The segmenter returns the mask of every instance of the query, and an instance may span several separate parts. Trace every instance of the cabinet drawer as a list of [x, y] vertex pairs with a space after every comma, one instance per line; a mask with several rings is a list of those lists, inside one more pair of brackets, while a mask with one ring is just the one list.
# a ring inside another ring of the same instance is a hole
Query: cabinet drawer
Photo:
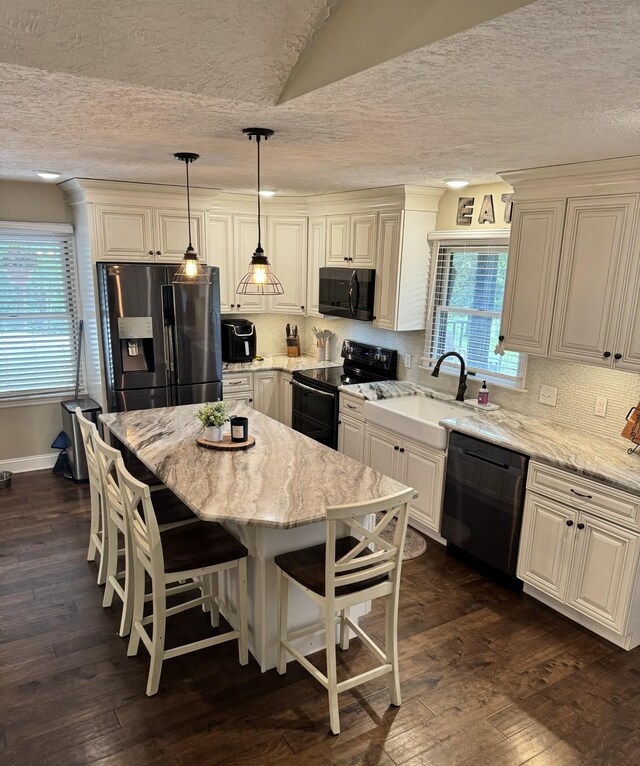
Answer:
[[253, 377], [251, 373], [235, 373], [223, 375], [223, 392], [228, 393], [246, 391], [251, 391], [253, 388]]
[[339, 410], [341, 414], [347, 415], [353, 418], [362, 419], [364, 418], [364, 400], [341, 393], [339, 399]]
[[640, 499], [626, 493], [596, 482], [567, 472], [530, 461], [527, 485], [528, 489], [561, 501], [577, 508], [635, 529], [640, 529]]

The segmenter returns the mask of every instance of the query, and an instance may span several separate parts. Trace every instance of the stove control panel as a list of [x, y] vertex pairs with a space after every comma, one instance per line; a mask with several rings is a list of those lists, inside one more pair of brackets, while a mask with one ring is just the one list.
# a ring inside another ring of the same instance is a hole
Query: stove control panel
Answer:
[[345, 370], [351, 367], [357, 369], [379, 373], [390, 379], [395, 379], [397, 374], [397, 351], [345, 339], [343, 343], [341, 355], [345, 360], [344, 366]]

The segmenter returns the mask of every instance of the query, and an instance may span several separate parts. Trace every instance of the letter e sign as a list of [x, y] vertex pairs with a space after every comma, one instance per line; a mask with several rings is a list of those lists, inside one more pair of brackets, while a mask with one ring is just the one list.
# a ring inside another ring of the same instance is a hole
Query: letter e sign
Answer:
[[471, 225], [472, 221], [473, 207], [475, 201], [475, 197], [460, 197], [458, 201], [456, 224], [459, 225]]

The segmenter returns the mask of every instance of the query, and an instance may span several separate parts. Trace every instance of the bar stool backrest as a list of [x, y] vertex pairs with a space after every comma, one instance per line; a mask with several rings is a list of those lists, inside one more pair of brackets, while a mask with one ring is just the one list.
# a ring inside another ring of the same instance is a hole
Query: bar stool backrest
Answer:
[[110, 517], [123, 532], [126, 530], [127, 519], [120, 489], [116, 474], [116, 462], [121, 456], [121, 452], [109, 445], [96, 433], [94, 436], [95, 452], [102, 486], [103, 498]]
[[164, 563], [160, 533], [151, 498], [149, 486], [135, 479], [126, 468], [121, 457], [116, 460], [116, 470], [125, 512], [127, 517], [135, 551], [149, 573], [154, 572], [160, 574], [164, 572]]
[[[408, 505], [413, 496], [414, 489], [406, 489], [396, 494], [364, 503], [327, 507], [327, 538], [325, 568], [325, 593], [327, 598], [335, 598], [336, 589], [345, 586], [355, 586], [374, 577], [388, 573], [392, 586], [399, 584], [402, 555], [406, 533]], [[338, 523], [346, 524], [351, 532], [361, 538], [360, 542], [344, 555], [336, 560], [336, 543]], [[380, 514], [382, 518], [376, 520], [373, 530], [368, 529], [357, 519], [370, 514]], [[391, 541], [383, 538], [382, 534], [395, 519], [396, 525]], [[368, 548], [371, 552], [363, 553]]]
[[102, 488], [99, 469], [96, 452], [95, 439], [99, 438], [97, 428], [95, 424], [84, 416], [80, 407], [76, 407], [75, 413], [81, 432], [82, 440], [86, 458], [91, 493], [96, 493], [101, 496], [102, 494]]

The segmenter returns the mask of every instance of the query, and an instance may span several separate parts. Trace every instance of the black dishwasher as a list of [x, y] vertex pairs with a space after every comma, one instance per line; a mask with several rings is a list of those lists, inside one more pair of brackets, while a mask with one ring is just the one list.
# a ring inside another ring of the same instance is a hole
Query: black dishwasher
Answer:
[[528, 456], [461, 434], [451, 433], [449, 441], [441, 533], [453, 553], [462, 552], [515, 580], [528, 462]]

